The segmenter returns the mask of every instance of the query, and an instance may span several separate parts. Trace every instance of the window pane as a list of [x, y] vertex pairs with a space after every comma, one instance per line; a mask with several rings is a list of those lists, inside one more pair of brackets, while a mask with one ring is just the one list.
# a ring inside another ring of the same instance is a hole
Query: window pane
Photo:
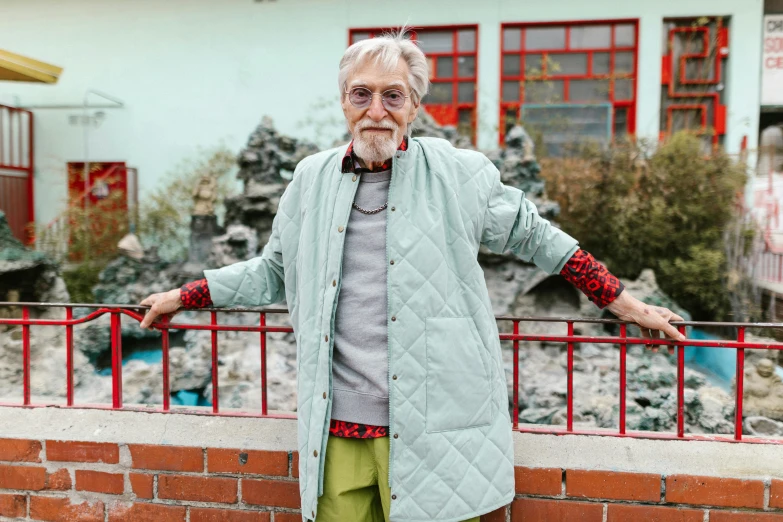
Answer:
[[611, 26], [607, 25], [592, 25], [590, 26], [577, 26], [571, 27], [570, 42], [570, 48], [575, 49], [600, 48], [609, 48], [611, 45]]
[[453, 77], [453, 57], [437, 57], [437, 78], [449, 78]]
[[458, 85], [458, 102], [463, 103], [471, 103], [475, 101], [475, 84], [472, 82], [459, 82]]
[[605, 74], [609, 74], [610, 64], [610, 53], [593, 53], [593, 63], [592, 74], [597, 75]]
[[548, 62], [548, 75], [583, 75], [587, 74], [587, 54], [550, 54]]
[[609, 80], [571, 80], [569, 88], [569, 101], [576, 102], [584, 102], [609, 101]]
[[435, 104], [451, 104], [453, 100], [452, 83], [448, 82], [442, 83], [439, 82], [431, 84], [429, 92], [423, 101], [424, 103]]
[[463, 52], [472, 52], [476, 50], [476, 32], [473, 28], [468, 30], [462, 30], [458, 31], [458, 51]]
[[635, 46], [635, 27], [631, 24], [623, 24], [615, 26], [615, 46], [618, 47]]
[[633, 79], [617, 79], [615, 81], [614, 100], [629, 100], [633, 99]]
[[520, 75], [520, 68], [521, 56], [516, 54], [512, 55], [504, 55], [502, 62], [502, 74], [505, 76], [516, 76]]
[[528, 105], [522, 105], [522, 119], [529, 128], [534, 130], [541, 135], [542, 151], [551, 156], [557, 156], [579, 154], [585, 144], [597, 144], [602, 146], [609, 143], [611, 135], [611, 120], [612, 116], [610, 107], [596, 105], [590, 106], [567, 105], [535, 107]]
[[504, 50], [509, 51], [517, 51], [521, 49], [521, 29], [515, 28], [505, 29], [503, 32], [503, 42]]
[[616, 52], [615, 55], [615, 59], [614, 72], [617, 74], [629, 73], [633, 73], [634, 61], [634, 54], [631, 52]]
[[525, 103], [534, 103], [538, 104], [545, 103], [561, 103], [564, 99], [564, 81], [560, 80], [550, 81], [529, 81], [525, 82]]
[[458, 77], [476, 77], [476, 62], [475, 57], [471, 56], [461, 56], [457, 58], [458, 66]]
[[517, 81], [505, 81], [502, 85], [502, 101], [506, 102], [519, 101], [520, 99], [520, 83]]
[[525, 55], [525, 76], [535, 77], [543, 74], [543, 66], [542, 55]]
[[702, 112], [698, 109], [680, 109], [672, 111], [672, 128], [679, 130], [685, 130], [689, 129], [700, 130], [703, 128], [702, 123]]
[[359, 33], [353, 33], [352, 38], [352, 43], [355, 43], [359, 41], [369, 39], [370, 37], [370, 33], [368, 32], [363, 32]]
[[427, 53], [453, 52], [453, 33], [449, 31], [424, 31], [417, 33], [417, 37], [421, 50]]
[[565, 49], [565, 27], [534, 27], [525, 29], [525, 44], [526, 50], [557, 49]]
[[615, 138], [620, 138], [627, 135], [627, 108], [624, 107], [620, 108], [616, 108], [614, 112], [614, 132]]

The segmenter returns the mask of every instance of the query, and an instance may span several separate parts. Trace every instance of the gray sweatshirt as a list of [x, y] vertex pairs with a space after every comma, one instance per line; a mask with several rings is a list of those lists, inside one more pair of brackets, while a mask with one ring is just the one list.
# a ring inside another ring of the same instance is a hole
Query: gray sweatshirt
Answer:
[[[333, 392], [332, 419], [386, 427], [389, 421], [387, 327], [386, 210], [368, 216], [352, 208], [346, 231], [342, 267], [342, 281], [336, 309], [333, 363]], [[380, 207], [387, 201], [391, 175], [390, 171], [361, 173], [354, 203], [363, 209], [372, 210]]]

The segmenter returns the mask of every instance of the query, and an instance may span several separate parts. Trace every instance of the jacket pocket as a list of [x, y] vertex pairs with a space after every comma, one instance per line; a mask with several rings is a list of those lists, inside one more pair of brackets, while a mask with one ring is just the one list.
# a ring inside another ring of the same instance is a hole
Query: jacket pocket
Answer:
[[489, 425], [492, 418], [491, 374], [487, 352], [471, 318], [427, 318], [426, 323], [426, 359], [427, 363], [426, 386], [426, 432], [436, 432], [461, 429]]

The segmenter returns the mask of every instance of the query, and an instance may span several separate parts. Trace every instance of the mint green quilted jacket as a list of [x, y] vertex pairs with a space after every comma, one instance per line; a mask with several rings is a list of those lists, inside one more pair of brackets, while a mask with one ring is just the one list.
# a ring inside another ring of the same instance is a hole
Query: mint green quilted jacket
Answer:
[[[391, 443], [389, 477], [392, 493], [390, 516], [392, 521], [458, 521], [480, 515], [512, 502], [514, 494], [513, 450], [508, 397], [497, 328], [477, 253], [481, 244], [498, 253], [508, 251], [552, 274], [558, 273], [577, 248], [577, 242], [541, 217], [520, 190], [502, 184], [497, 169], [482, 153], [454, 148], [448, 141], [431, 138], [413, 138], [407, 151], [398, 151], [394, 158], [387, 213], [389, 403]], [[332, 401], [331, 376], [335, 312], [340, 290], [344, 234], [358, 182], [357, 175], [341, 172], [341, 162], [346, 150], [345, 146], [317, 153], [301, 161], [281, 200], [270, 240], [259, 257], [205, 273], [215, 306], [258, 306], [287, 301], [297, 343], [299, 473], [303, 520], [316, 519], [318, 498], [323, 492], [323, 470]]]

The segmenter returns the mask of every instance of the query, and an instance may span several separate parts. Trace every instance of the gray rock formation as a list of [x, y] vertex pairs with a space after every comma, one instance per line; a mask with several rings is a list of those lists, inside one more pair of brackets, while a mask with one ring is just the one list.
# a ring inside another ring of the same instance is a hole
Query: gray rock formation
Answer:
[[251, 134], [246, 147], [240, 153], [237, 160], [240, 169], [237, 176], [244, 184], [243, 193], [225, 201], [226, 209], [226, 225], [243, 224], [256, 230], [260, 246], [266, 244], [271, 230], [271, 224], [278, 207], [280, 197], [298, 162], [304, 158], [318, 151], [317, 146], [312, 143], [281, 135], [275, 130], [272, 119], [265, 115], [260, 125]]
[[[70, 298], [64, 282], [59, 275], [59, 265], [43, 253], [27, 248], [17, 239], [13, 236], [4, 213], [0, 210], [0, 301], [39, 302], [68, 302]], [[31, 317], [46, 317], [50, 310], [31, 309]], [[21, 315], [21, 310], [16, 310], [15, 314]]]

